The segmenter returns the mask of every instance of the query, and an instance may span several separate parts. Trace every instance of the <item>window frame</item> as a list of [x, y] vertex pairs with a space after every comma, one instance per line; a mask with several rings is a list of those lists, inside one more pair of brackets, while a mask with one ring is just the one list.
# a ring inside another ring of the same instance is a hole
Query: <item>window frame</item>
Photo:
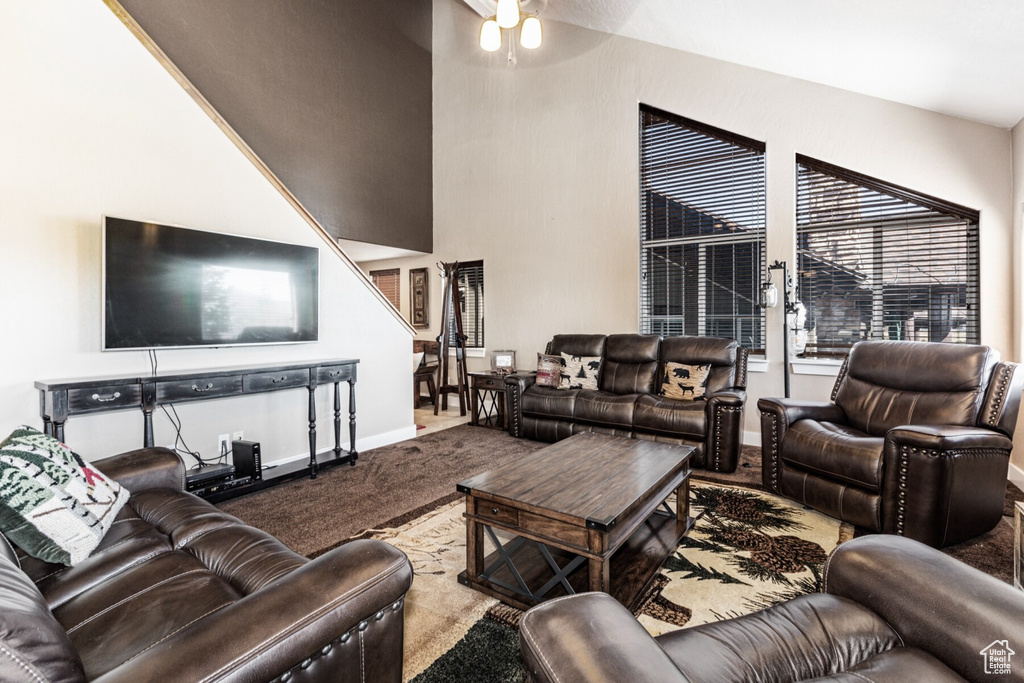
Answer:
[[[396, 309], [400, 311], [401, 291], [401, 268], [394, 268], [392, 269], [384, 269], [369, 271], [368, 273], [373, 283], [381, 293]], [[394, 292], [394, 299], [390, 296], [381, 285], [381, 281], [385, 278], [393, 278]]]
[[[767, 175], [765, 143], [639, 103], [639, 276], [638, 329], [644, 333], [734, 337], [753, 354], [764, 354], [767, 334], [765, 311], [758, 306], [758, 294], [767, 266]], [[679, 173], [668, 173], [658, 166], [682, 166], [706, 166], [696, 180], [678, 181]], [[677, 133], [649, 134], [648, 115], [684, 129]], [[742, 262], [747, 266], [729, 268], [724, 279], [714, 277], [713, 272], [724, 264], [737, 265], [735, 253], [749, 244], [750, 256]], [[683, 158], [694, 144], [683, 139], [690, 136], [704, 136], [703, 157]], [[674, 211], [686, 232], [696, 222], [695, 233], [669, 236]], [[699, 201], [724, 204], [735, 218], [724, 218], [714, 212], [714, 206], [698, 207]], [[693, 192], [691, 204], [684, 198], [667, 196], [676, 181], [681, 189]], [[670, 261], [672, 249], [677, 249], [677, 262], [659, 269], [651, 265], [657, 259]], [[666, 152], [679, 155], [666, 160], [663, 145], [672, 136], [679, 137]], [[704, 197], [708, 187], [731, 192], [724, 201], [721, 194]], [[729, 181], [721, 179], [722, 170], [737, 171]], [[726, 286], [730, 297], [715, 297], [713, 293]], [[648, 164], [648, 143], [655, 149], [649, 154], [659, 160]], [[666, 283], [662, 291], [663, 304], [656, 298], [661, 282]], [[720, 249], [731, 249], [732, 256], [713, 253]], [[724, 304], [733, 311], [725, 313], [715, 310]], [[722, 334], [721, 321], [727, 321], [728, 334]], [[726, 149], [728, 160], [715, 159]], [[667, 234], [660, 239], [654, 235], [659, 230]]]
[[[464, 306], [462, 314], [463, 332], [466, 336], [465, 349], [485, 349], [485, 305], [484, 282], [484, 261], [481, 259], [472, 261], [459, 262], [457, 280], [453, 289], [453, 294], [460, 291], [459, 285], [470, 269], [478, 269], [477, 282], [474, 300], [477, 310], [474, 314], [472, 330], [467, 325], [468, 306]], [[454, 308], [450, 308], [449, 317], [445, 323], [448, 327], [451, 339], [455, 340], [454, 319]], [[463, 297], [459, 295], [460, 302], [453, 302], [453, 305], [457, 303], [465, 304]], [[467, 281], [465, 285], [468, 291], [470, 285]]]
[[[871, 253], [871, 268], [849, 270], [848, 276], [859, 275], [863, 281], [860, 286], [871, 295], [870, 314], [860, 313], [861, 321], [856, 323], [853, 317], [842, 318], [844, 329], [863, 326], [860, 337], [850, 334], [850, 343], [837, 342], [840, 336], [817, 338], [803, 355], [807, 358], [835, 358], [845, 356], [851, 346], [862, 339], [891, 339], [893, 334], [903, 341], [909, 337], [907, 321], [916, 320], [922, 305], [913, 303], [922, 296], [914, 290], [927, 291], [929, 317], [936, 298], [931, 281], [915, 282], [928, 277], [948, 290], [955, 284], [964, 306], [953, 306], [949, 292], [941, 302], [951, 326], [941, 340], [932, 340], [931, 321], [926, 322], [927, 340], [945, 343], [979, 343], [981, 327], [980, 302], [980, 212], [961, 205], [797, 153], [795, 160], [796, 189], [795, 234], [797, 248], [796, 295], [799, 299], [829, 296], [834, 300], [836, 284], [830, 288], [809, 282], [827, 259], [806, 244], [812, 236], [827, 239], [832, 234], [837, 245], [832, 249], [847, 248], [843, 256], [849, 260], [849, 254]], [[825, 195], [823, 180], [814, 188], [814, 173], [837, 183], [832, 211], [840, 216], [830, 228], [826, 220], [814, 220], [814, 213], [824, 211], [816, 204], [813, 190]], [[961, 261], [930, 246], [938, 242], [941, 247], [959, 247], [959, 241], [963, 241], [964, 280], [944, 282], [928, 268], [941, 268], [951, 262], [959, 265]], [[887, 269], [902, 269], [901, 262], [909, 262], [911, 275], [903, 286], [905, 298], [885, 293]], [[858, 213], [856, 222], [850, 220], [850, 210], [864, 210], [860, 200], [844, 198], [841, 182], [857, 187], [860, 196], [873, 199], [865, 206], [876, 214], [874, 218]], [[807, 312], [808, 335], [818, 327], [819, 306], [804, 300]], [[962, 339], [948, 339], [956, 329], [953, 313], [963, 308]], [[929, 239], [915, 240], [909, 236], [917, 229], [934, 231]], [[909, 315], [894, 325], [893, 307]], [[850, 233], [869, 229], [871, 233], [869, 240]], [[843, 265], [839, 260], [831, 263], [837, 270]], [[813, 258], [819, 264], [812, 268], [807, 261]], [[921, 337], [915, 325], [914, 339]], [[893, 204], [886, 213], [885, 201]], [[911, 215], [911, 209], [919, 210], [920, 215]]]

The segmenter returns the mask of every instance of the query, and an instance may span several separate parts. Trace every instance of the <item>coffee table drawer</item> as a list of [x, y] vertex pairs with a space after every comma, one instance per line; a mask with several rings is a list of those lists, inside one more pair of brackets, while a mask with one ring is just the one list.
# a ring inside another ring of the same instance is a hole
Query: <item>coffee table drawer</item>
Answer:
[[514, 508], [490, 501], [484, 500], [476, 500], [476, 514], [485, 520], [491, 520], [505, 524], [515, 526], [519, 525], [519, 511]]
[[[524, 511], [519, 514], [519, 528], [524, 531], [555, 540], [560, 543], [583, 550], [595, 550], [588, 547], [588, 532], [586, 528], [569, 524], [558, 520]], [[597, 553], [602, 549], [596, 549]]]

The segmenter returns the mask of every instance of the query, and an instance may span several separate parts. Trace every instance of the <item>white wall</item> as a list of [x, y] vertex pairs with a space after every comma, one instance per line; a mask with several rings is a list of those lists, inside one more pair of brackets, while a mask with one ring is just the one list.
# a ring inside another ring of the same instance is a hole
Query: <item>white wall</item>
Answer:
[[[373, 263], [372, 267], [403, 267], [416, 267], [442, 260], [485, 260], [486, 340], [488, 348], [512, 348], [527, 365], [553, 334], [577, 332], [636, 332], [638, 324], [638, 101], [767, 142], [768, 260], [794, 261], [795, 153], [801, 153], [970, 207], [981, 211], [982, 340], [1013, 359], [1014, 301], [1011, 289], [1010, 131], [551, 21], [545, 23], [545, 45], [535, 53], [520, 51], [517, 69], [507, 68], [504, 53], [486, 54], [476, 44], [480, 18], [456, 0], [434, 0], [434, 168], [435, 254], [428, 258]], [[746, 431], [759, 434], [756, 398], [782, 394], [781, 319], [777, 308], [768, 314], [770, 372], [751, 376]], [[794, 376], [793, 396], [827, 398], [833, 378]]]
[[[319, 246], [321, 250], [321, 296], [320, 343], [306, 345], [159, 351], [160, 371], [335, 358], [359, 358], [357, 447], [364, 448], [413, 435], [408, 359], [409, 334], [249, 162], [101, 1], [7, 0], [0, 5], [0, 79], [0, 268], [3, 278], [0, 314], [5, 326], [0, 347], [0, 431], [6, 432], [21, 422], [41, 426], [34, 380], [148, 373], [146, 352], [100, 352], [101, 246], [100, 215], [108, 214]], [[262, 443], [265, 462], [307, 452], [306, 391], [300, 390], [179, 406], [189, 446], [214, 455], [217, 434], [237, 430]], [[89, 460], [142, 445], [142, 413], [131, 411], [69, 419], [65, 438]], [[317, 394], [321, 449], [332, 439], [332, 401], [325, 387]], [[174, 442], [169, 422], [159, 411], [155, 417], [157, 445]]]
[[[1012, 242], [1007, 242], [1007, 249], [1012, 251], [1014, 268], [1013, 291], [1016, 296], [1014, 308], [1014, 321], [1013, 332], [1017, 359], [1024, 358], [1024, 328], [1024, 279], [1021, 274], [1021, 270], [1024, 265], [1024, 255], [1022, 241], [1024, 233], [1024, 119], [1012, 129], [1012, 196], [1011, 211], [1014, 228]], [[1011, 457], [1011, 477], [1024, 489], [1024, 427], [1024, 415], [1020, 415], [1018, 422], [1018, 426], [1014, 441], [1015, 447]]]

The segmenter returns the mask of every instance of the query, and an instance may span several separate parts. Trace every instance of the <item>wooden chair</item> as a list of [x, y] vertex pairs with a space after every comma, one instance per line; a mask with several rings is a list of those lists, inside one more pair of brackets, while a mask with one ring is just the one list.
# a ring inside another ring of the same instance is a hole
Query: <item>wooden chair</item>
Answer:
[[415, 409], [420, 409], [422, 382], [426, 381], [427, 389], [432, 404], [437, 402], [437, 389], [436, 378], [439, 367], [437, 360], [439, 353], [439, 343], [435, 341], [421, 340], [413, 340], [413, 354], [421, 352], [425, 354], [418, 367], [413, 372], [413, 396]]

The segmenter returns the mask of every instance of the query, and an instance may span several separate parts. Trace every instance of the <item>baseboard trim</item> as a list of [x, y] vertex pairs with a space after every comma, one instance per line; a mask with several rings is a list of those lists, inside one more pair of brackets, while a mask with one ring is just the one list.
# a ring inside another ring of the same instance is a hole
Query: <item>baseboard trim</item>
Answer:
[[742, 444], [750, 446], [761, 446], [761, 433], [753, 431], [744, 431]]
[[[410, 439], [416, 436], [416, 428], [414, 424], [408, 427], [362, 438], [357, 437], [356, 443], [358, 453]], [[296, 455], [282, 458], [264, 463], [268, 465], [280, 465], [294, 461], [310, 459], [307, 451]], [[333, 444], [317, 449], [318, 456], [333, 451]], [[341, 446], [342, 450], [347, 451], [349, 447], [348, 442], [342, 442]]]
[[1009, 470], [1009, 480], [1015, 484], [1024, 491], [1024, 469], [1010, 463]]

